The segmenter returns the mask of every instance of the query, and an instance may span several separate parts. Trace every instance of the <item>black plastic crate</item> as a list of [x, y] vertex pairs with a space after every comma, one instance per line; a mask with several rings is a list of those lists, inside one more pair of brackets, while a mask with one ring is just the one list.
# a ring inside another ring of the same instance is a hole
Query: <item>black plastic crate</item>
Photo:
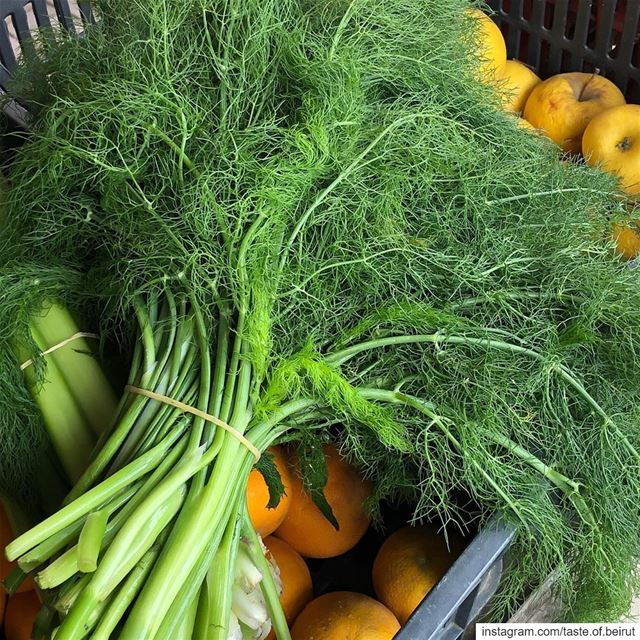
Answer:
[[85, 0], [0, 0], [0, 88], [6, 89], [6, 83], [18, 61], [20, 52], [30, 42], [32, 32], [36, 29], [47, 29], [61, 27], [71, 32], [76, 32], [80, 29], [82, 24], [91, 20], [90, 3]]
[[626, 96], [628, 102], [640, 103], [640, 0], [488, 0], [488, 5], [495, 11], [493, 18], [500, 27], [506, 40], [509, 57], [518, 59], [534, 68], [543, 79], [558, 73], [572, 71], [597, 72], [612, 80]]
[[479, 531], [453, 565], [424, 600], [395, 638], [395, 640], [456, 640], [469, 628], [497, 591], [503, 571], [503, 558], [509, 548], [515, 534], [515, 528], [495, 519]]

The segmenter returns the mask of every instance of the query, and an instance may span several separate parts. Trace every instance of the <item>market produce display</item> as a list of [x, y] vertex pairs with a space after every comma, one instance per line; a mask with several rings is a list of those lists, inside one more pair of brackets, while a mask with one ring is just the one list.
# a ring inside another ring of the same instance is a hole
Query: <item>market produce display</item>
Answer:
[[[628, 608], [640, 553], [640, 408], [640, 290], [637, 271], [616, 252], [611, 232], [638, 218], [615, 176], [562, 158], [557, 144], [522, 128], [505, 111], [494, 81], [507, 59], [495, 31], [463, 0], [369, 0], [310, 3], [305, 0], [97, 0], [100, 22], [81, 37], [45, 41], [46, 56], [24, 64], [13, 87], [33, 115], [32, 129], [7, 170], [10, 186], [0, 234], [0, 278], [5, 322], [1, 334], [0, 490], [32, 524], [6, 546], [6, 556], [34, 579], [43, 605], [35, 621], [34, 638], [212, 639], [287, 638], [337, 640], [371, 622], [377, 640], [393, 637], [401, 625], [390, 609], [366, 595], [341, 592], [322, 595], [307, 604], [294, 622], [286, 598], [287, 570], [280, 576], [257, 531], [272, 532], [304, 556], [325, 557], [346, 551], [380, 520], [384, 504], [403, 504], [411, 521], [428, 520], [469, 532], [498, 513], [518, 527], [514, 556], [490, 615], [503, 620], [524, 593], [555, 571], [568, 620], [615, 620]], [[72, 401], [60, 404], [63, 423], [76, 412], [86, 418], [54, 447], [60, 461], [88, 419], [108, 417], [82, 384], [104, 380], [44, 354], [69, 333], [40, 342], [32, 325], [51, 304], [84, 317], [104, 355], [118, 355], [126, 386], [107, 423], [92, 430], [93, 451], [65, 468], [71, 487], [59, 509], [52, 506], [38, 461], [50, 453], [51, 425], [38, 394], [58, 371]], [[323, 526], [334, 548], [318, 551], [313, 533]], [[534, 87], [526, 103], [543, 110], [543, 82]], [[607, 86], [596, 102], [622, 104]]]

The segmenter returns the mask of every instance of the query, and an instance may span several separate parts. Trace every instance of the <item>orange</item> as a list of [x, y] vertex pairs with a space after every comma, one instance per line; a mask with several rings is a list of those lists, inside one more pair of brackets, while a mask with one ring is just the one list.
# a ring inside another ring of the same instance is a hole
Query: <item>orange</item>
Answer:
[[361, 594], [348, 592], [334, 592], [323, 595], [309, 603], [298, 617], [292, 629], [292, 640], [391, 640], [400, 629], [400, 625], [395, 617], [384, 605], [369, 597]]
[[[263, 541], [277, 567], [282, 585], [282, 591], [280, 599], [287, 621], [291, 625], [304, 607], [313, 597], [313, 587], [310, 572], [303, 558], [285, 542], [275, 537], [268, 537]], [[276, 637], [272, 631], [266, 639], [271, 640]]]
[[[342, 459], [334, 446], [326, 445], [324, 449], [327, 468], [328, 481], [324, 489], [325, 496], [339, 525], [338, 530], [328, 521], [304, 489], [299, 473], [292, 473], [291, 502], [289, 512], [276, 532], [277, 536], [285, 541], [303, 556], [313, 558], [327, 558], [340, 555], [355, 546], [367, 530], [370, 520], [362, 503], [371, 495], [371, 485], [362, 478], [355, 468]], [[297, 466], [294, 460], [292, 465]]]
[[390, 609], [403, 625], [426, 595], [436, 584], [452, 564], [460, 551], [461, 541], [455, 540], [450, 551], [444, 536], [438, 533], [435, 527], [426, 525], [417, 527], [408, 526], [400, 529], [388, 537], [381, 547], [374, 561], [372, 577], [375, 591], [380, 601]]
[[531, 92], [536, 85], [541, 82], [540, 78], [529, 68], [517, 60], [508, 60], [496, 76], [501, 94], [503, 108], [508, 111], [516, 113], [521, 113]]
[[581, 152], [582, 135], [590, 121], [598, 114], [610, 108], [625, 104], [625, 99], [622, 93], [612, 82], [601, 76], [588, 73], [575, 72], [559, 74], [539, 83], [532, 89], [524, 108], [524, 117], [535, 127], [544, 130], [549, 137], [566, 151], [577, 153]]
[[4, 625], [6, 640], [30, 640], [33, 626], [36, 616], [40, 609], [41, 604], [35, 591], [27, 591], [29, 592], [15, 594], [9, 598], [6, 608]]
[[[9, 562], [6, 558], [4, 551], [5, 548], [15, 537], [10, 525], [9, 520], [2, 504], [0, 504], [0, 581], [4, 580], [13, 570], [17, 566], [15, 562]], [[17, 593], [21, 593], [32, 590], [35, 588], [32, 578], [28, 577], [18, 588]]]
[[269, 492], [268, 487], [262, 475], [257, 469], [253, 469], [249, 476], [246, 493], [247, 504], [250, 518], [255, 529], [261, 536], [266, 537], [275, 531], [280, 525], [287, 514], [290, 504], [290, 491], [291, 479], [282, 450], [276, 446], [269, 449], [284, 486], [284, 492], [276, 508], [268, 508]]
[[467, 9], [467, 15], [474, 19], [476, 23], [475, 43], [477, 48], [475, 52], [476, 57], [481, 61], [478, 71], [478, 79], [482, 81], [493, 81], [496, 75], [501, 71], [505, 64], [507, 59], [506, 43], [498, 26], [482, 10], [475, 8]]
[[588, 165], [600, 165], [606, 171], [616, 174], [620, 179], [620, 186], [630, 194], [640, 194], [640, 105], [627, 104], [612, 108], [594, 117], [586, 128], [582, 140], [582, 150]]
[[624, 259], [631, 260], [640, 255], [640, 225], [636, 223], [635, 228], [629, 227], [624, 227], [616, 224], [613, 231], [617, 249]]

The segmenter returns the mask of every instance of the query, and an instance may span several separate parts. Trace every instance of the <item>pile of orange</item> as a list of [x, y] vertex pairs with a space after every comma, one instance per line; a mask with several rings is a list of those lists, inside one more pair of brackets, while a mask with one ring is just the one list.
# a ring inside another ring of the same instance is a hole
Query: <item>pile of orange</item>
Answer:
[[[273, 533], [264, 539], [268, 558], [274, 567], [282, 589], [280, 600], [294, 640], [391, 640], [425, 596], [437, 583], [454, 561], [461, 548], [461, 539], [456, 538], [447, 542], [437, 529], [427, 526], [402, 528], [388, 537], [382, 545], [375, 560], [372, 577], [377, 600], [363, 594], [345, 591], [328, 593], [314, 599], [311, 574], [303, 557], [320, 559], [334, 557], [347, 552], [361, 540], [369, 525], [369, 518], [363, 504], [371, 493], [371, 485], [345, 460], [333, 446], [325, 446], [324, 450], [327, 472], [327, 483], [324, 489], [326, 499], [339, 525], [338, 530], [328, 521], [304, 489], [297, 458], [276, 447], [271, 450], [285, 487], [285, 494], [276, 509], [268, 509], [268, 488], [257, 471], [251, 479], [247, 496], [252, 521], [257, 530]], [[266, 640], [276, 640], [273, 630]], [[281, 522], [273, 532], [275, 521]]]

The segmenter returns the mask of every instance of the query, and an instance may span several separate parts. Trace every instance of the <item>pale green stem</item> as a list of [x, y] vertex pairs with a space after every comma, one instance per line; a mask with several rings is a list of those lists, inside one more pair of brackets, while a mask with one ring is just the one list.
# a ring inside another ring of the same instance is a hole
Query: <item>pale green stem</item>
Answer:
[[65, 582], [79, 571], [78, 560], [78, 549], [77, 545], [69, 549], [36, 575], [35, 580], [38, 586], [42, 589], [51, 589], [57, 587]]
[[595, 526], [596, 522], [594, 517], [580, 492], [581, 485], [565, 476], [546, 464], [538, 458], [506, 436], [496, 432], [491, 432], [485, 429], [481, 429], [482, 433], [496, 444], [500, 445], [537, 471], [565, 494], [573, 504], [577, 512], [584, 521], [591, 526]]
[[14, 560], [21, 556], [51, 536], [78, 520], [110, 498], [116, 495], [130, 484], [156, 467], [162, 460], [166, 453], [181, 435], [178, 431], [171, 434], [151, 450], [79, 498], [10, 543], [6, 548], [7, 559]]
[[[46, 363], [47, 367], [45, 380], [42, 386], [34, 386], [35, 382], [33, 367], [28, 367], [24, 372], [25, 378], [40, 412], [54, 450], [68, 480], [73, 484], [80, 478], [90, 458], [97, 439], [81, 408], [77, 403], [56, 360], [49, 358]], [[43, 351], [52, 346], [46, 343], [36, 328], [32, 325], [31, 333], [40, 350]]]
[[137, 396], [118, 425], [115, 431], [111, 433], [106, 443], [100, 450], [98, 454], [87, 467], [66, 498], [64, 503], [68, 505], [88, 491], [90, 487], [94, 484], [104, 471], [126, 437], [145, 405], [145, 399], [139, 396]]
[[[472, 345], [525, 355], [540, 362], [546, 362], [543, 355], [529, 348], [489, 338], [477, 338], [469, 336], [460, 336], [435, 333], [436, 334], [393, 336], [364, 342], [327, 356], [326, 360], [331, 364], [340, 365], [356, 355], [368, 350], [398, 345], [428, 342], [434, 344], [445, 344]], [[564, 380], [577, 391], [580, 396], [603, 418], [606, 426], [611, 426], [627, 450], [636, 460], [640, 462], [640, 453], [632, 444], [618, 426], [577, 379], [569, 369], [563, 365], [554, 365], [551, 370], [555, 372]]]
[[232, 600], [232, 592], [239, 541], [239, 528], [237, 518], [233, 516], [226, 528], [225, 533], [218, 550], [209, 570], [205, 581], [206, 587], [196, 621], [193, 640], [227, 640], [228, 630]]
[[259, 538], [252, 524], [245, 504], [242, 533], [249, 547], [251, 557], [255, 565], [262, 574], [261, 588], [271, 620], [273, 629], [278, 640], [291, 640], [288, 624], [280, 601], [278, 589], [272, 574], [270, 564], [266, 558]]
[[91, 513], [87, 518], [80, 534], [77, 547], [77, 567], [79, 571], [89, 573], [95, 571], [97, 567], [97, 563], [103, 540], [106, 530], [109, 513], [105, 510], [101, 510], [96, 512]]
[[640, 453], [630, 442], [627, 437], [618, 426], [584, 387], [564, 365], [555, 366], [554, 370], [571, 386], [576, 390], [579, 394], [602, 418], [606, 427], [611, 426], [624, 445], [630, 455], [640, 462]]
[[147, 130], [157, 136], [171, 148], [176, 153], [182, 164], [192, 171], [198, 176], [193, 163], [184, 151], [182, 147], [178, 145], [166, 134], [155, 125], [151, 123], [148, 123], [144, 125]]
[[150, 572], [159, 553], [159, 546], [154, 546], [145, 554], [131, 572], [122, 586], [107, 608], [92, 635], [92, 640], [110, 640], [118, 624], [137, 595]]
[[[602, 196], [602, 191], [580, 187], [572, 187], [568, 188], [562, 188], [546, 191], [528, 193], [502, 198], [503, 199], [489, 200], [485, 201], [486, 205], [490, 206], [540, 197], [544, 197], [564, 193], [581, 192], [596, 193]], [[609, 195], [619, 197], [621, 194], [614, 192], [610, 192]]]
[[175, 638], [175, 640], [183, 638], [188, 639], [193, 638], [194, 626], [196, 622], [197, 613], [199, 601], [199, 597], [194, 597], [186, 609], [184, 616], [179, 620]]
[[429, 403], [424, 403], [420, 400], [399, 392], [374, 389], [362, 389], [358, 392], [365, 398], [387, 402], [404, 404], [412, 407], [429, 417], [445, 436], [474, 468], [483, 476], [488, 483], [504, 501], [528, 530], [529, 525], [517, 505], [512, 499], [496, 482], [476, 459], [467, 456], [464, 448], [448, 427], [445, 420], [434, 412]]
[[55, 603], [55, 608], [65, 617], [78, 597], [80, 595], [91, 579], [91, 574], [85, 574], [69, 587], [64, 586], [59, 596]]
[[[199, 312], [194, 312], [195, 317], [196, 333], [199, 347], [200, 363], [199, 369], [200, 373], [197, 408], [205, 413], [209, 407], [209, 399], [211, 391], [211, 359], [206, 330], [203, 317]], [[190, 433], [188, 446], [190, 450], [197, 448], [202, 444], [202, 440], [205, 423], [204, 419], [195, 416]], [[194, 477], [189, 493], [196, 492], [203, 486], [205, 478], [206, 470], [203, 470]]]
[[[234, 437], [227, 434], [224, 443], [210, 477], [199, 499], [194, 503], [192, 515], [177, 524], [167, 545], [129, 617], [121, 639], [141, 640], [153, 638], [177, 595], [183, 587], [198, 559], [205, 550], [211, 535], [210, 531], [226, 524], [221, 519], [231, 499], [229, 485], [248, 475], [251, 464], [251, 455]], [[251, 379], [251, 365], [245, 358], [240, 365], [233, 412], [229, 423], [242, 434], [250, 418], [247, 405]], [[184, 549], [189, 549], [189, 554], [185, 556]]]
[[[101, 542], [101, 549], [105, 548], [114, 539], [118, 532], [142, 502], [174, 466], [185, 450], [186, 442], [183, 440], [174, 447], [170, 451], [153, 473], [142, 483], [137, 483], [135, 491], [127, 494], [131, 497], [124, 506], [108, 524]], [[76, 561], [78, 554], [78, 549], [75, 545], [57, 559], [38, 575], [38, 582], [45, 588], [51, 588], [62, 583], [74, 574], [79, 568]], [[109, 505], [109, 511], [116, 510]]]
[[242, 347], [242, 338], [241, 334], [244, 328], [244, 313], [239, 312], [236, 324], [233, 348], [229, 365], [226, 376], [225, 387], [219, 418], [225, 422], [229, 422], [229, 415], [232, 407], [238, 372]]
[[487, 348], [494, 348], [505, 351], [527, 355], [538, 360], [543, 360], [541, 354], [524, 347], [489, 338], [478, 338], [467, 336], [448, 335], [440, 333], [424, 334], [394, 336], [368, 341], [354, 345], [336, 353], [327, 355], [326, 359], [329, 364], [341, 365], [351, 358], [365, 351], [392, 346], [421, 343], [470, 345], [481, 346]]
[[324, 201], [330, 194], [335, 189], [356, 170], [359, 168], [366, 157], [380, 142], [384, 138], [396, 128], [417, 118], [424, 114], [416, 113], [398, 119], [390, 124], [376, 136], [370, 144], [344, 169], [340, 173], [327, 187], [323, 189], [299, 219], [283, 249], [278, 272], [282, 273], [289, 253], [298, 235], [308, 220], [314, 212]]
[[[47, 362], [55, 362], [69, 391], [85, 418], [86, 423], [92, 430], [96, 436], [100, 436], [111, 424], [115, 416], [117, 401], [113, 390], [105, 376], [86, 339], [81, 338], [47, 356]], [[48, 347], [58, 344], [76, 333], [78, 328], [74, 319], [66, 308], [58, 304], [50, 304], [44, 313], [33, 318], [32, 323]]]
[[227, 369], [227, 364], [229, 340], [229, 331], [228, 312], [226, 309], [222, 309], [219, 315], [217, 340], [216, 341], [216, 356], [212, 381], [212, 389], [210, 402], [209, 413], [216, 416], [220, 415], [223, 400], [224, 392], [225, 373]]
[[[210, 569], [224, 532], [224, 524], [211, 528], [212, 534], [205, 550], [198, 558], [184, 586], [173, 600], [169, 609], [158, 631], [154, 636], [154, 640], [175, 640], [176, 629], [179, 622], [183, 617], [189, 605], [198, 594], [200, 586], [205, 579], [207, 574]], [[220, 519], [220, 523], [225, 523], [235, 514], [237, 507], [237, 502], [244, 493], [244, 484], [236, 483], [233, 493], [233, 498], [226, 507], [223, 515]], [[135, 629], [128, 640], [137, 640]], [[121, 636], [120, 640], [127, 640], [126, 637]], [[129, 632], [125, 625], [124, 632]]]
[[210, 564], [213, 553], [210, 549], [214, 546], [217, 547], [218, 539], [214, 537], [213, 541], [216, 545], [210, 544], [208, 550], [199, 558], [186, 583], [185, 587], [173, 601], [153, 640], [176, 640], [178, 629], [180, 622], [188, 614], [189, 608], [194, 600], [198, 597], [200, 586], [203, 582], [205, 578], [207, 568]]
[[[184, 499], [185, 490], [175, 486], [181, 474], [175, 474], [172, 482], [165, 481], [155, 495], [151, 495], [136, 514], [128, 521], [107, 551], [91, 580], [80, 594], [58, 630], [57, 640], [78, 640], [82, 638], [92, 611], [106, 601], [120, 583], [133, 569], [156, 541], [176, 514]], [[183, 466], [190, 471], [189, 476], [197, 471], [197, 467], [192, 464]]]

